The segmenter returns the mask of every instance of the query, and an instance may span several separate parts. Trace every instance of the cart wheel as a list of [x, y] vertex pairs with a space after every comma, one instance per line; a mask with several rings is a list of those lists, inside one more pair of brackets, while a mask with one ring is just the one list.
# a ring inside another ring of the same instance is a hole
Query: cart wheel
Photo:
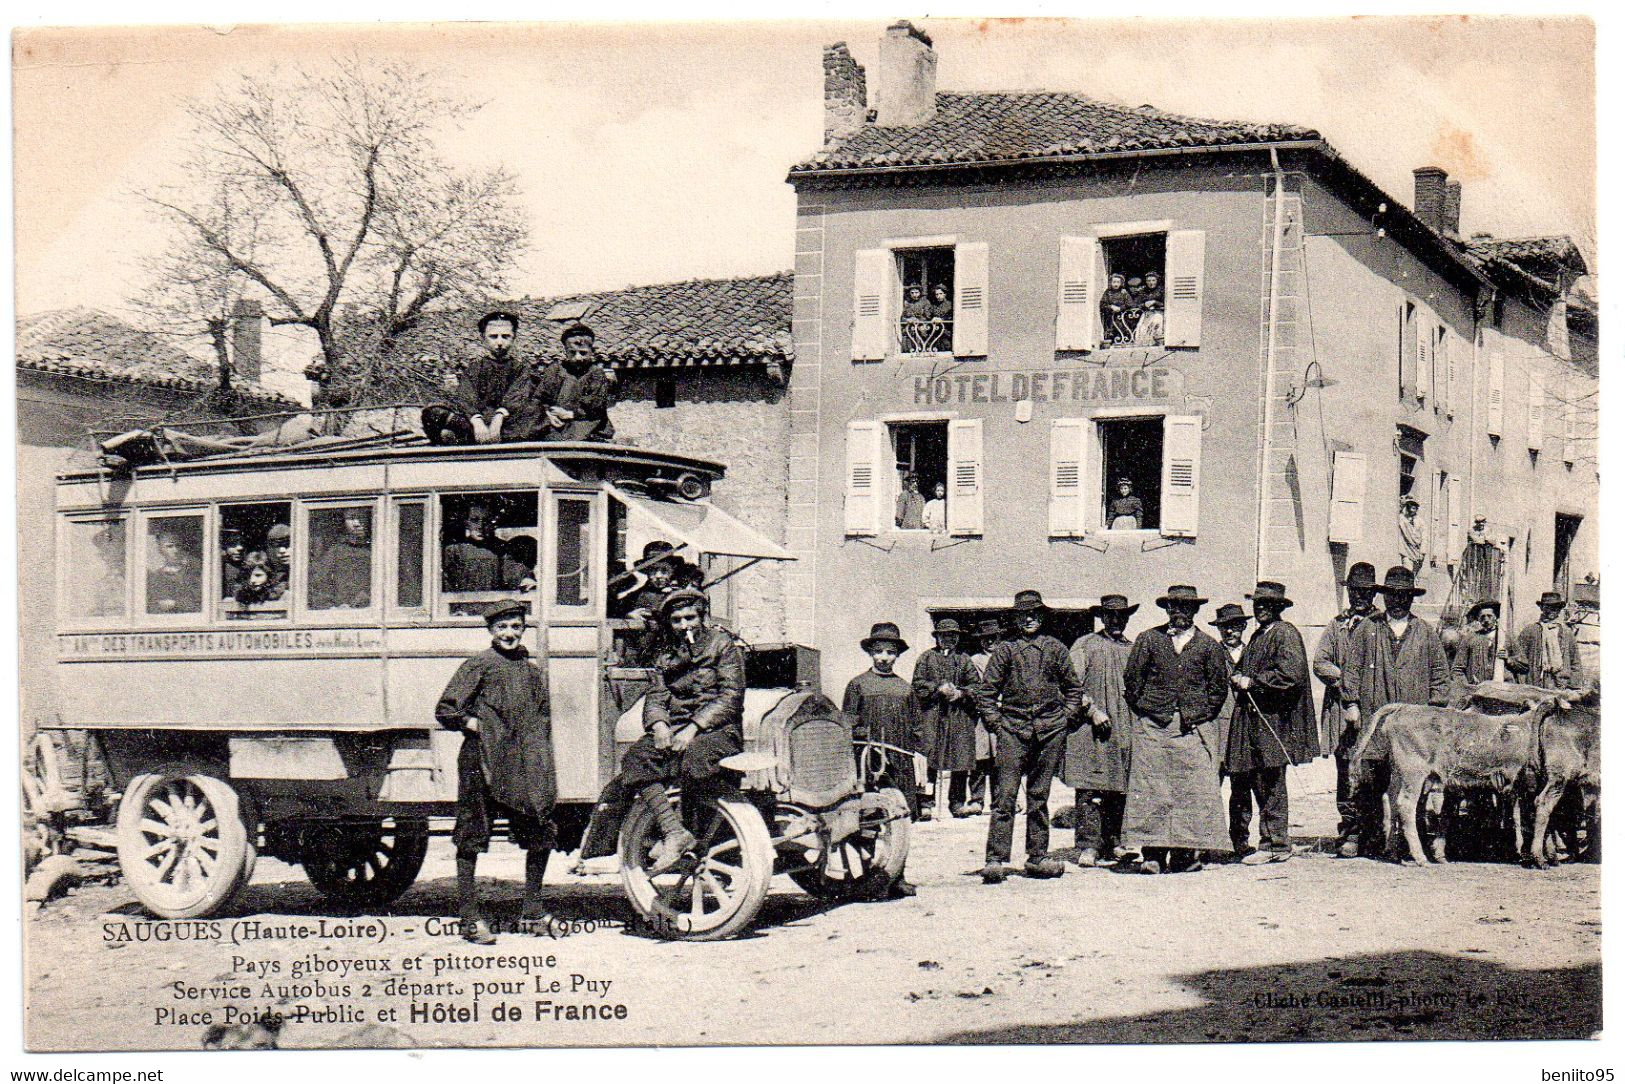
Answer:
[[243, 886], [253, 865], [254, 845], [234, 788], [219, 778], [181, 768], [137, 776], [126, 788], [117, 817], [117, 844], [121, 871], [142, 905], [155, 916], [174, 919], [204, 918], [224, 908]]
[[424, 862], [429, 844], [428, 822], [422, 819], [398, 819], [366, 826], [338, 825], [317, 827], [306, 833], [302, 864], [313, 885], [326, 897], [345, 908], [358, 909], [388, 906], [412, 886]]
[[61, 852], [62, 834], [58, 825], [59, 818], [48, 809], [44, 787], [35, 773], [25, 763], [21, 776], [23, 807], [23, 851], [26, 870], [30, 870], [43, 859]]
[[858, 796], [860, 823], [858, 830], [831, 846], [822, 867], [790, 871], [791, 879], [804, 891], [816, 897], [845, 900], [876, 899], [883, 897], [903, 874], [911, 839], [911, 825], [907, 801], [897, 788], [885, 788]]
[[624, 891], [640, 916], [662, 937], [677, 940], [708, 941], [733, 937], [752, 924], [766, 897], [772, 876], [775, 857], [770, 835], [758, 808], [741, 799], [720, 799], [706, 804], [699, 817], [698, 844], [694, 858], [656, 876], [649, 873], [650, 852], [662, 838], [653, 806], [641, 799], [634, 803], [623, 824], [618, 845]]

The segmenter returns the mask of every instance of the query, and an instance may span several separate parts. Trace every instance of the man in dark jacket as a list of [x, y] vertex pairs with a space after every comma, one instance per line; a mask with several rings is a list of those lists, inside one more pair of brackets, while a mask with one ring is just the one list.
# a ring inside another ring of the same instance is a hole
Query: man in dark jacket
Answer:
[[[1281, 583], [1260, 580], [1251, 596], [1256, 627], [1231, 678], [1237, 697], [1224, 760], [1232, 782], [1229, 805], [1231, 845], [1247, 864], [1287, 860], [1291, 855], [1286, 767], [1306, 763], [1318, 755], [1319, 743], [1306, 651], [1299, 630], [1281, 616], [1292, 604]], [[1260, 846], [1256, 851], [1248, 844], [1255, 798], [1261, 815]]]
[[1577, 640], [1572, 629], [1561, 619], [1567, 602], [1562, 595], [1554, 591], [1546, 591], [1537, 601], [1540, 613], [1539, 620], [1525, 627], [1509, 647], [1505, 668], [1520, 681], [1548, 688], [1574, 688], [1576, 672], [1580, 665]]
[[924, 652], [916, 664], [912, 676], [912, 692], [918, 705], [924, 752], [927, 757], [933, 780], [945, 777], [951, 816], [967, 817], [967, 777], [974, 772], [976, 761], [976, 729], [978, 718], [974, 696], [981, 674], [961, 648], [962, 629], [953, 618], [940, 618], [934, 626], [935, 647]]
[[651, 873], [660, 873], [675, 866], [696, 844], [695, 836], [666, 796], [666, 784], [675, 777], [681, 786], [683, 810], [691, 820], [703, 798], [723, 794], [738, 782], [738, 773], [722, 767], [721, 760], [741, 752], [746, 660], [738, 641], [725, 629], [707, 623], [708, 602], [700, 591], [676, 590], [662, 600], [660, 615], [668, 634], [654, 663], [655, 683], [644, 699], [643, 720], [645, 734], [625, 753], [619, 774], [604, 787], [582, 847], [582, 860], [613, 853], [620, 821], [634, 798], [640, 795], [655, 807], [663, 839], [652, 856]]
[[521, 427], [527, 433], [524, 439], [554, 441], [612, 441], [615, 429], [609, 418], [609, 409], [614, 400], [613, 379], [596, 357], [595, 334], [587, 325], [577, 323], [566, 328], [560, 336], [565, 355], [562, 361], [544, 364], [532, 373], [529, 400]]
[[1053, 780], [1065, 750], [1067, 730], [1078, 711], [1084, 693], [1064, 645], [1042, 631], [1047, 611], [1039, 591], [1025, 590], [1016, 594], [1011, 615], [1015, 635], [993, 649], [976, 693], [977, 709], [995, 735], [995, 796], [982, 877], [985, 884], [1003, 883], [1011, 855], [1017, 794], [1026, 778], [1026, 875], [1041, 878], [1061, 877], [1065, 865], [1048, 855], [1049, 829], [1048, 802]]
[[1229, 665], [1221, 646], [1194, 625], [1195, 615], [1207, 601], [1190, 585], [1173, 585], [1156, 603], [1168, 613], [1168, 623], [1139, 634], [1131, 650], [1124, 674], [1125, 698], [1135, 717], [1129, 785], [1124, 814], [1123, 845], [1141, 853], [1141, 871], [1150, 874], [1200, 870], [1199, 851], [1226, 852], [1229, 846], [1219, 792], [1216, 720], [1227, 698]]
[[432, 444], [485, 444], [515, 437], [503, 434], [508, 417], [522, 408], [527, 395], [529, 367], [512, 352], [519, 323], [517, 316], [509, 312], [495, 311], [482, 316], [478, 325], [486, 354], [469, 366], [445, 401], [425, 407], [422, 414], [423, 431]]
[[1493, 680], [1499, 649], [1498, 621], [1500, 610], [1500, 603], [1486, 599], [1475, 604], [1466, 612], [1468, 631], [1464, 633], [1452, 663], [1453, 692], [1464, 692], [1480, 682]]
[[1357, 811], [1350, 786], [1349, 754], [1357, 734], [1344, 724], [1341, 682], [1348, 660], [1350, 639], [1356, 626], [1374, 611], [1376, 590], [1374, 566], [1365, 562], [1357, 562], [1350, 567], [1344, 584], [1348, 606], [1326, 626], [1317, 645], [1312, 664], [1315, 675], [1324, 684], [1320, 733], [1321, 749], [1334, 757], [1336, 770], [1335, 796], [1339, 815], [1338, 837], [1340, 856], [1357, 857]]
[[1079, 708], [1087, 725], [1079, 725], [1068, 737], [1062, 777], [1075, 794], [1075, 839], [1080, 867], [1091, 867], [1099, 861], [1109, 864], [1116, 859], [1131, 760], [1132, 717], [1124, 696], [1123, 674], [1132, 646], [1123, 634], [1129, 619], [1138, 607], [1121, 594], [1107, 593], [1091, 611], [1103, 627], [1076, 640], [1069, 653], [1085, 693]]
[[476, 857], [489, 847], [492, 818], [505, 814], [513, 841], [526, 850], [526, 877], [521, 919], [529, 923], [543, 919], [541, 891], [554, 836], [551, 817], [557, 791], [551, 736], [549, 691], [546, 676], [521, 643], [529, 605], [512, 600], [493, 604], [484, 615], [492, 636], [492, 647], [465, 661], [452, 677], [435, 708], [436, 719], [443, 727], [464, 734], [458, 760], [457, 815], [453, 838], [463, 937], [477, 944], [493, 944], [495, 937], [482, 913], [475, 875]]

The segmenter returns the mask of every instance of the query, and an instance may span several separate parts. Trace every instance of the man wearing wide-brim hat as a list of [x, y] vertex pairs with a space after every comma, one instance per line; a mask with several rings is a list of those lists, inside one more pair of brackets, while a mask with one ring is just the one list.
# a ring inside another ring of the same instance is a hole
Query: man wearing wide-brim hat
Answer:
[[[1245, 632], [1251, 618], [1239, 604], [1225, 603], [1219, 607], [1213, 620], [1207, 623], [1213, 628], [1233, 672], [1239, 664], [1246, 645]], [[1219, 738], [1217, 752], [1222, 778], [1225, 754], [1227, 747], [1236, 698], [1236, 690], [1231, 687], [1225, 705], [1216, 721]]]
[[1355, 627], [1375, 611], [1376, 584], [1375, 569], [1369, 562], [1357, 562], [1350, 566], [1344, 584], [1348, 604], [1323, 630], [1312, 660], [1313, 672], [1323, 684], [1323, 699], [1320, 717], [1320, 752], [1334, 756], [1336, 772], [1335, 796], [1339, 815], [1338, 838], [1340, 853], [1353, 858], [1357, 853], [1357, 812], [1350, 787], [1349, 756], [1357, 731], [1345, 725], [1341, 685], [1348, 658], [1350, 638]]
[[1134, 715], [1131, 767], [1124, 817], [1123, 846], [1140, 851], [1144, 873], [1201, 869], [1201, 851], [1224, 853], [1230, 849], [1219, 789], [1216, 721], [1228, 693], [1229, 664], [1218, 642], [1195, 626], [1195, 616], [1206, 602], [1192, 585], [1175, 585], [1155, 601], [1169, 615], [1166, 623], [1141, 633], [1135, 640], [1125, 667], [1125, 698]]
[[1062, 772], [1063, 783], [1074, 789], [1076, 804], [1075, 841], [1080, 867], [1112, 862], [1118, 854], [1131, 758], [1132, 716], [1124, 695], [1123, 674], [1132, 645], [1124, 635], [1128, 620], [1139, 608], [1120, 593], [1108, 593], [1089, 611], [1100, 623], [1100, 628], [1077, 639], [1069, 653], [1083, 687], [1082, 724], [1069, 734]]
[[[1237, 692], [1224, 764], [1231, 778], [1230, 827], [1232, 843], [1245, 862], [1278, 861], [1290, 857], [1289, 806], [1286, 782], [1286, 766], [1307, 763], [1320, 752], [1307, 654], [1300, 631], [1282, 616], [1292, 603], [1282, 583], [1262, 579], [1248, 596], [1253, 605], [1256, 626], [1230, 679]], [[1257, 800], [1260, 813], [1260, 844], [1255, 854], [1249, 843], [1253, 802]]]
[[[1433, 624], [1411, 613], [1414, 599], [1426, 593], [1415, 585], [1414, 572], [1403, 566], [1391, 566], [1376, 589], [1383, 599], [1383, 611], [1358, 622], [1350, 635], [1347, 661], [1340, 681], [1346, 726], [1364, 731], [1380, 708], [1393, 703], [1446, 705], [1449, 695], [1449, 667], [1439, 635]], [[1386, 841], [1381, 805], [1387, 788], [1389, 745], [1385, 734], [1378, 732], [1365, 744], [1360, 764], [1350, 766], [1359, 821], [1357, 851], [1364, 856], [1380, 856]]]
[[1470, 607], [1465, 616], [1466, 629], [1451, 663], [1453, 693], [1461, 694], [1480, 682], [1494, 679], [1500, 639], [1498, 625], [1501, 604], [1493, 600], [1482, 600]]
[[1572, 629], [1561, 619], [1567, 603], [1564, 596], [1555, 591], [1546, 591], [1537, 600], [1540, 616], [1539, 620], [1523, 628], [1508, 649], [1505, 667], [1517, 680], [1549, 688], [1573, 688], [1580, 663], [1577, 640]]
[[1049, 793], [1066, 746], [1066, 733], [1076, 716], [1084, 693], [1064, 645], [1042, 631], [1048, 611], [1038, 590], [1017, 592], [1011, 614], [1014, 635], [993, 649], [976, 696], [978, 709], [995, 734], [995, 795], [982, 876], [985, 884], [1003, 883], [1011, 856], [1017, 795], [1026, 779], [1026, 875], [1046, 879], [1064, 874], [1063, 863], [1049, 855]]
[[958, 621], [950, 617], [937, 618], [932, 631], [937, 644], [923, 653], [915, 665], [912, 676], [913, 694], [919, 707], [923, 746], [933, 776], [946, 784], [951, 815], [959, 818], [981, 812], [979, 794], [973, 811], [967, 801], [968, 779], [976, 767], [976, 727], [979, 718], [973, 696], [982, 676], [963, 649], [963, 631]]

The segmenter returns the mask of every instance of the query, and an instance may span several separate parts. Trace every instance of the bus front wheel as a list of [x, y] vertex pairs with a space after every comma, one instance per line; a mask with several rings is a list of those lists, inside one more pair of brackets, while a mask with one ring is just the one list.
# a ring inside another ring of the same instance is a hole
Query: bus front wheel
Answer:
[[226, 907], [247, 882], [255, 861], [254, 833], [244, 819], [242, 803], [230, 784], [215, 776], [184, 767], [138, 775], [125, 790], [117, 816], [117, 847], [122, 874], [141, 904], [157, 918], [188, 919], [211, 916]]

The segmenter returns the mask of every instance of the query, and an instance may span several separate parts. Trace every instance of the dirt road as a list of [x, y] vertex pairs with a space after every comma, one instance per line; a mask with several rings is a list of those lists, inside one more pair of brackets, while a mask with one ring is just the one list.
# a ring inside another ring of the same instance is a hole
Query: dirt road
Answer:
[[[456, 910], [449, 849], [437, 840], [421, 879], [388, 916], [372, 920], [338, 917], [291, 867], [266, 859], [234, 914], [201, 926], [148, 921], [121, 885], [91, 887], [50, 905], [28, 919], [28, 1044], [35, 1050], [196, 1049], [208, 1024], [268, 1011], [284, 1016], [283, 1047], [716, 1044], [729, 1043], [1194, 1042], [1586, 1037], [1601, 1028], [1599, 867], [1582, 865], [1541, 872], [1497, 864], [1417, 868], [1307, 854], [1280, 865], [1210, 867], [1203, 873], [1154, 877], [1072, 868], [1062, 880], [984, 887], [977, 877], [986, 817], [918, 826], [908, 872], [921, 889], [915, 899], [828, 908], [779, 879], [755, 934], [733, 942], [698, 946], [648, 940], [621, 927], [628, 914], [615, 878], [554, 876], [558, 917], [599, 928], [553, 939], [513, 934], [482, 950], [436, 930]], [[1293, 780], [1294, 834], [1308, 840], [1330, 829], [1329, 763], [1322, 760]], [[516, 915], [522, 855], [501, 843], [481, 868], [498, 916]], [[477, 956], [530, 965], [472, 969]], [[230, 937], [257, 930], [273, 936], [233, 945]], [[385, 994], [389, 982], [411, 983], [416, 992]]]

